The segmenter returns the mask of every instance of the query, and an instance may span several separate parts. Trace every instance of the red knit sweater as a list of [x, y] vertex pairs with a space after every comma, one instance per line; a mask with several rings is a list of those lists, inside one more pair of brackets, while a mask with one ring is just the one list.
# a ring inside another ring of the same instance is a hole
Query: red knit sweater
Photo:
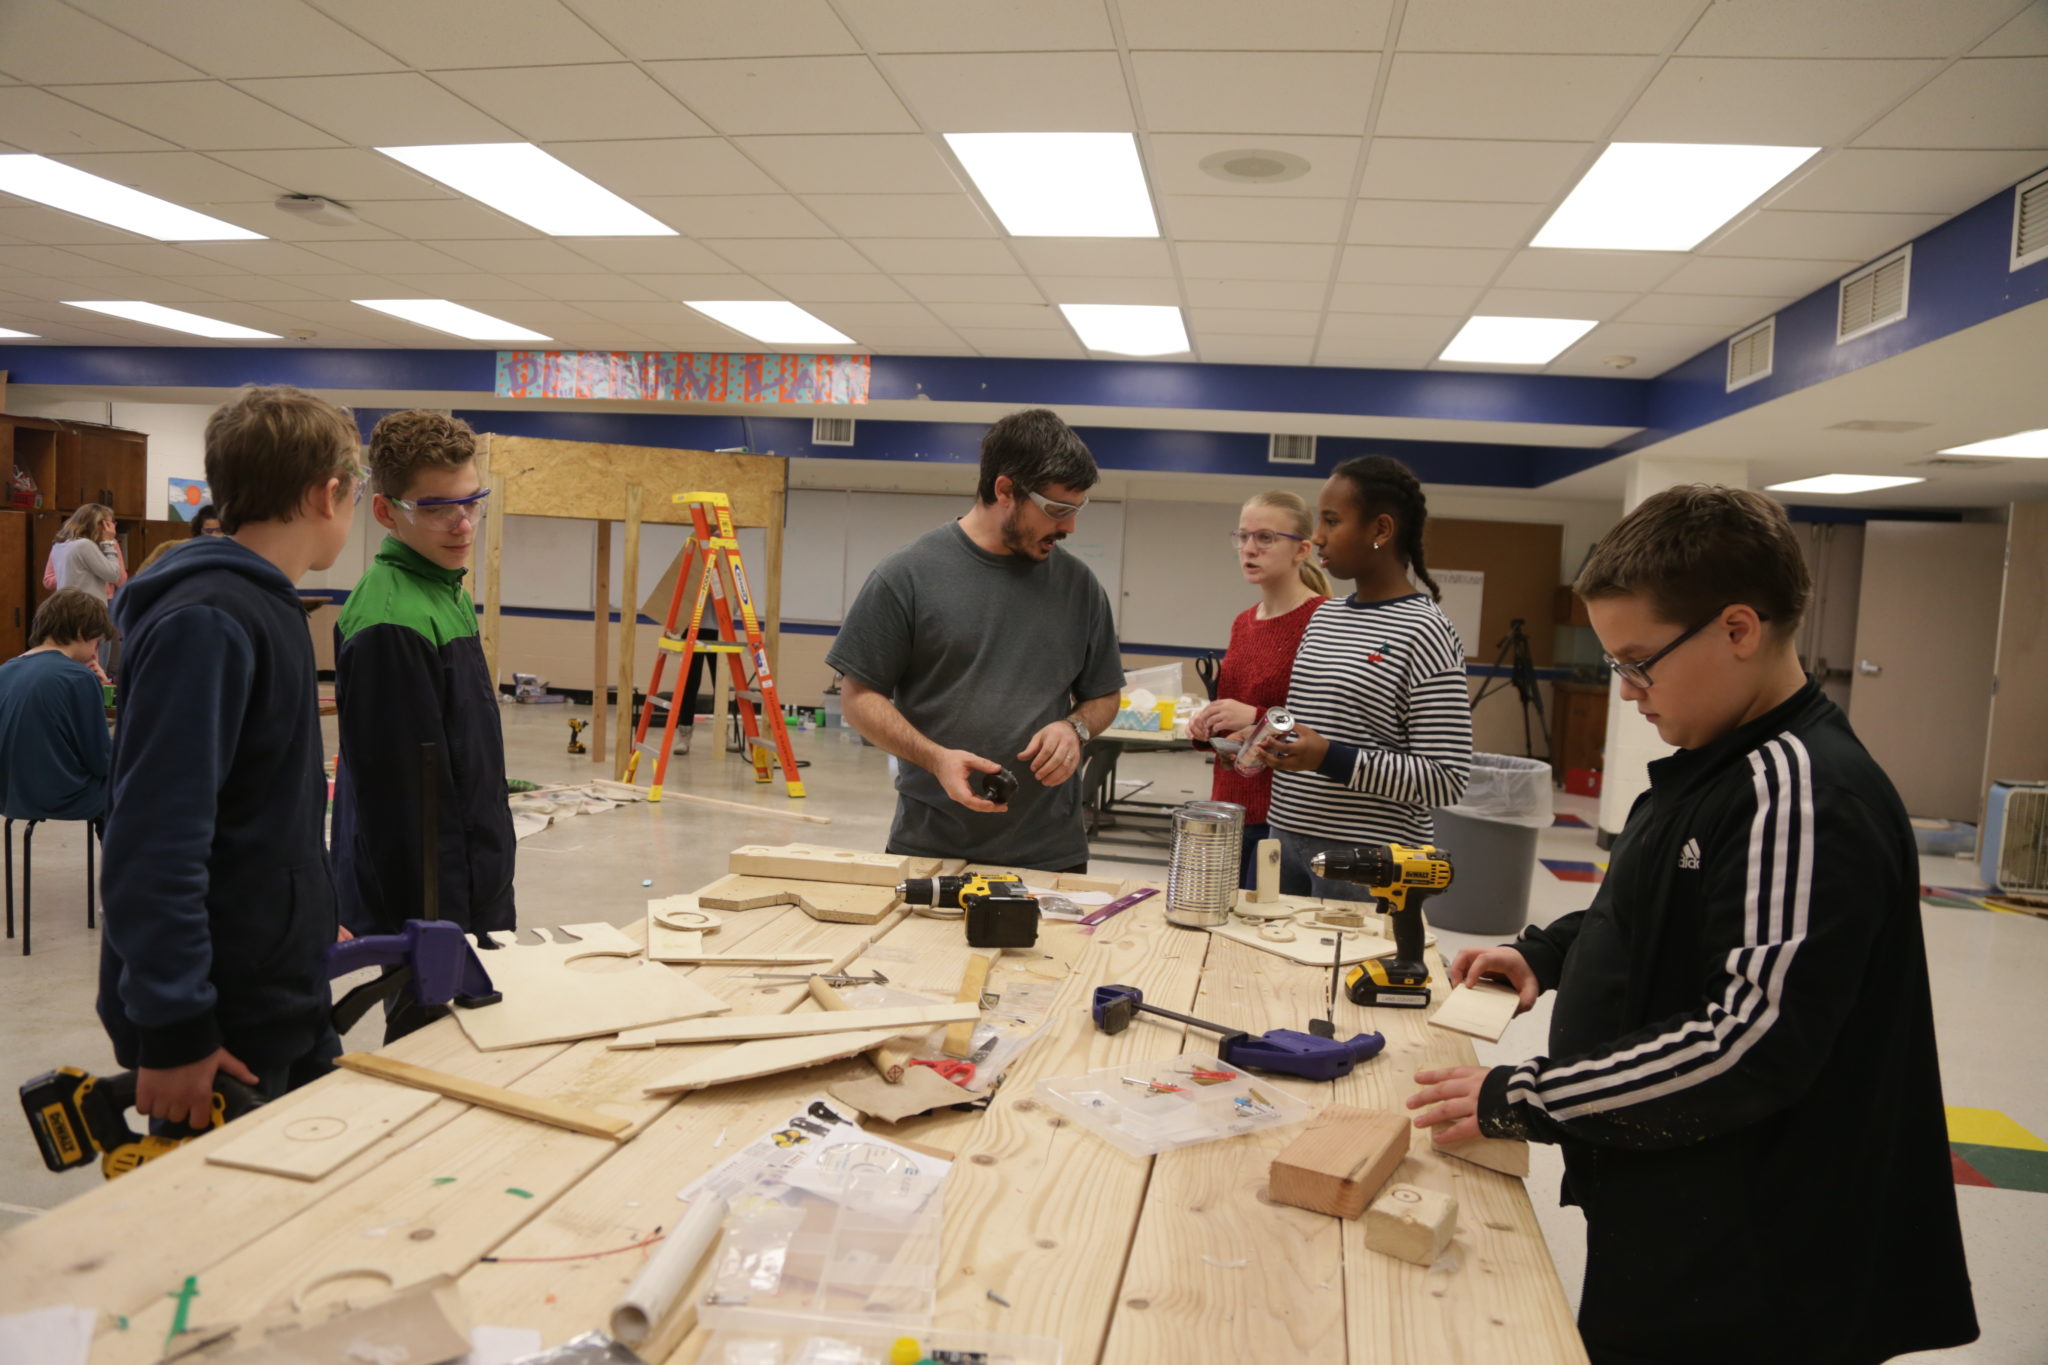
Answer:
[[[1258, 712], [1286, 703], [1294, 658], [1310, 617], [1327, 598], [1315, 595], [1299, 607], [1277, 618], [1259, 620], [1257, 606], [1246, 609], [1234, 620], [1228, 648], [1220, 666], [1217, 681], [1217, 698], [1246, 702]], [[1246, 808], [1246, 824], [1266, 823], [1272, 778], [1265, 769], [1249, 777], [1238, 774], [1228, 756], [1217, 755], [1211, 799], [1236, 803]]]

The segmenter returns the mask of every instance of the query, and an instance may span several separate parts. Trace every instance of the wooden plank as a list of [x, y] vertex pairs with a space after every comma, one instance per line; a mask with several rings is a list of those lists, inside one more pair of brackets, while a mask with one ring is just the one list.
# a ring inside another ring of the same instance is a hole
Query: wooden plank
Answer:
[[795, 843], [779, 846], [750, 845], [734, 849], [727, 864], [731, 872], [755, 877], [834, 882], [893, 887], [912, 875], [909, 860], [895, 855]]
[[[478, 1048], [487, 1051], [590, 1037], [722, 1011], [726, 1003], [672, 967], [645, 961], [628, 962], [642, 951], [638, 943], [609, 924], [589, 923], [559, 926], [575, 940], [503, 947], [489, 956], [494, 985], [505, 995], [499, 1004], [453, 1012], [459, 1025]], [[575, 965], [599, 958], [622, 959], [617, 970], [584, 970]]]
[[1519, 994], [1512, 989], [1490, 982], [1460, 984], [1451, 990], [1430, 1016], [1430, 1022], [1439, 1028], [1452, 1030], [1497, 1043], [1520, 1008]]
[[636, 484], [652, 490], [645, 519], [660, 524], [689, 526], [688, 508], [668, 501], [677, 492], [712, 490], [728, 493], [736, 527], [767, 527], [773, 514], [773, 495], [786, 489], [788, 460], [775, 456], [734, 454], [492, 434], [494, 461], [505, 514], [591, 520], [623, 521], [627, 488]]
[[[916, 1045], [898, 1037], [863, 1053], [883, 1082], [893, 1084], [903, 1080], [910, 1060], [916, 1055]], [[808, 990], [813, 1000], [823, 1009], [833, 1011], [848, 1011], [855, 1008], [846, 1001], [840, 990], [820, 976], [813, 976], [808, 983]]]
[[942, 1050], [947, 1057], [966, 1058], [972, 1050], [972, 1039], [980, 1013], [980, 1005], [995, 954], [979, 953], [970, 958], [956, 991], [955, 1003], [965, 1005], [972, 1004], [974, 1015], [947, 1029]]
[[597, 1137], [620, 1138], [631, 1128], [630, 1122], [541, 1098], [483, 1084], [373, 1054], [349, 1053], [337, 1058], [337, 1067], [471, 1103], [490, 1110]]
[[207, 1155], [206, 1160], [218, 1165], [271, 1173], [306, 1181], [319, 1180], [435, 1103], [434, 1093], [370, 1081], [347, 1081], [323, 1088], [316, 1100], [272, 1117], [266, 1108], [249, 1117], [256, 1122], [240, 1124], [233, 1140]]
[[659, 1045], [749, 1041], [882, 1029], [904, 1032], [979, 1018], [979, 1001], [968, 1004], [939, 1004], [832, 1011], [821, 1010], [769, 1015], [737, 1015], [692, 1019], [621, 1032], [609, 1045], [614, 1049], [645, 1048]]
[[[895, 1037], [900, 1030], [883, 1028], [872, 1030], [758, 1040], [739, 1043], [717, 1057], [699, 1058], [644, 1086], [644, 1093], [651, 1096], [668, 1095], [801, 1069], [847, 1058]], [[670, 1055], [666, 1050], [653, 1055]]]
[[640, 485], [634, 484], [625, 490], [624, 518], [625, 536], [620, 597], [620, 655], [618, 667], [614, 745], [614, 779], [627, 781], [635, 724], [633, 705], [635, 657], [637, 642], [637, 601], [638, 565], [644, 492]]
[[592, 677], [592, 716], [588, 746], [592, 764], [602, 764], [608, 755], [606, 743], [608, 706], [607, 687], [608, 683], [607, 658], [610, 627], [610, 555], [612, 523], [608, 518], [597, 521], [596, 559], [594, 597], [594, 665]]

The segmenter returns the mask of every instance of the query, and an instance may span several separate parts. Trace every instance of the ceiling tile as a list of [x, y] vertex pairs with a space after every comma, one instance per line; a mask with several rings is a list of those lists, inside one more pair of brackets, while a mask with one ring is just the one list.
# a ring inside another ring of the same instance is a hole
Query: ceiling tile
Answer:
[[1684, 33], [1699, 8], [1695, 0], [1408, 0], [1401, 24], [1399, 46], [1402, 51], [1476, 53], [1659, 54]]
[[1021, 275], [985, 275], [899, 274], [892, 277], [917, 299], [932, 303], [1011, 303], [1043, 305], [1048, 297], [1031, 279]]
[[390, 276], [395, 282], [428, 295], [468, 303], [535, 299], [540, 297], [537, 291], [523, 284], [490, 274], [477, 272], [456, 272], [452, 273], [398, 274]]
[[113, 245], [131, 244], [138, 240], [135, 234], [81, 217], [9, 197], [0, 197], [0, 233], [24, 242], [70, 245], [94, 244]]
[[396, 161], [372, 151], [353, 148], [337, 150], [221, 151], [214, 157], [293, 193], [317, 194], [352, 204], [357, 201], [454, 199], [452, 191]]
[[1556, 202], [1594, 159], [1597, 147], [1591, 143], [1437, 139], [1400, 139], [1376, 136], [1372, 141], [1360, 194], [1375, 199], [1526, 202], [1548, 205]]
[[1320, 329], [1323, 315], [1320, 310], [1190, 307], [1186, 314], [1188, 325], [1200, 337], [1216, 334], [1272, 336], [1294, 338], [1313, 338]]
[[1022, 358], [1047, 357], [1082, 359], [1088, 355], [1069, 331], [1063, 330], [1047, 330], [961, 327], [954, 329], [959, 336], [983, 355]]
[[628, 63], [435, 72], [435, 80], [531, 141], [601, 139], [625, 127], [650, 138], [695, 137], [712, 131], [648, 74]]
[[311, 290], [289, 281], [242, 273], [218, 275], [166, 277], [165, 283], [191, 285], [205, 288], [222, 298], [254, 302], [287, 302], [320, 298]]
[[1849, 260], [1780, 260], [1733, 257], [1697, 256], [1689, 260], [1660, 286], [1670, 292], [1684, 294], [1725, 294], [1798, 298], [1854, 270], [1864, 258]]
[[214, 203], [207, 205], [207, 212], [228, 222], [275, 239], [313, 244], [338, 241], [389, 240], [395, 235], [384, 228], [365, 222], [341, 226], [329, 226], [315, 223], [303, 217], [277, 210], [273, 199], [267, 198], [257, 203]]
[[619, 56], [612, 46], [557, 0], [435, 0], [429, 5], [413, 0], [313, 0], [318, 5], [365, 38], [419, 68], [511, 66], [610, 61]]
[[464, 259], [421, 243], [408, 241], [372, 241], [327, 244], [314, 248], [316, 252], [350, 268], [372, 274], [438, 272], [464, 269]]
[[1308, 52], [1139, 52], [1132, 55], [1138, 94], [1147, 128], [1156, 131], [1354, 135], [1364, 131], [1379, 63], [1378, 53]]
[[213, 80], [143, 84], [72, 86], [55, 92], [102, 113], [151, 130], [187, 148], [201, 150], [335, 146], [336, 138], [224, 83]]
[[735, 147], [721, 138], [618, 140], [547, 143], [545, 150], [614, 192], [628, 197], [703, 194], [775, 193], [778, 188], [774, 181]]
[[1190, 278], [1184, 282], [1184, 292], [1190, 306], [1199, 308], [1321, 311], [1329, 287], [1324, 281], [1290, 281]]
[[1034, 0], [1030, 5], [961, 5], [952, 0], [841, 0], [838, 8], [870, 50], [877, 52], [991, 52], [1022, 50], [1041, 52], [1082, 49], [1113, 49], [1117, 44], [1102, 0]]
[[47, 85], [81, 82], [134, 82], [190, 79], [203, 74], [121, 31], [55, 0], [10, 0], [0, 8], [0, 62], [16, 78]]
[[712, 343], [712, 349], [744, 351], [757, 344], [737, 333], [729, 330], [681, 302], [637, 301], [603, 301], [591, 303], [585, 311], [592, 315], [645, 331], [651, 335], [696, 337]]
[[1056, 308], [1044, 303], [968, 303], [934, 302], [930, 305], [933, 313], [949, 326], [957, 327], [1041, 329], [1055, 330], [1064, 327], [1063, 317]]
[[1676, 325], [1624, 322], [1606, 322], [1597, 327], [1574, 346], [1574, 350], [1584, 348], [1606, 353], [1669, 353], [1675, 351], [1689, 356], [1726, 339], [1729, 330], [1719, 325]]
[[402, 70], [404, 64], [298, 0], [262, 0], [260, 22], [251, 22], [250, 0], [178, 0], [177, 5], [139, 5], [130, 0], [71, 0], [73, 6], [105, 19], [146, 42], [214, 76], [231, 79], [276, 76], [336, 74]]
[[1702, 12], [1678, 50], [1685, 55], [1778, 59], [1801, 57], [1830, 58], [1902, 58], [1958, 55], [2012, 10], [2012, 0], [1943, 0], [1939, 5], [1917, 0], [1804, 0], [1794, 5], [1772, 0], [1720, 0]]
[[543, 235], [535, 229], [473, 200], [354, 201], [350, 206], [364, 220], [404, 237], [423, 240], [533, 238]]
[[1362, 368], [1418, 368], [1431, 362], [1443, 348], [1444, 340], [1336, 337], [1326, 336], [1318, 345], [1315, 363], [1319, 365], [1339, 365]]
[[893, 274], [979, 274], [996, 275], [1021, 273], [1017, 259], [1003, 241], [938, 239], [917, 241], [881, 239], [857, 239], [854, 243], [877, 267]]
[[1123, 131], [1136, 129], [1121, 64], [1115, 52], [958, 53], [893, 56], [879, 59], [890, 80], [925, 127], [936, 132], [996, 132]]
[[1250, 50], [1371, 51], [1384, 46], [1392, 0], [1264, 0], [1254, 7], [1234, 0], [1118, 0], [1126, 43], [1129, 48]]
[[877, 354], [908, 355], [971, 355], [977, 353], [952, 331], [939, 324], [928, 327], [867, 327], [856, 330], [843, 327], [839, 329], [855, 335], [861, 344]]
[[1539, 224], [1545, 209], [1538, 204], [1369, 199], [1358, 201], [1353, 208], [1347, 241], [1353, 244], [1471, 247], [1517, 247], [1526, 242]]
[[181, 248], [190, 254], [257, 275], [293, 275], [334, 273], [336, 269], [333, 259], [280, 240], [247, 242], [194, 243]]
[[1512, 253], [1502, 250], [1406, 247], [1352, 246], [1343, 250], [1338, 279], [1358, 283], [1413, 283], [1487, 285]]
[[821, 303], [810, 309], [815, 315], [844, 332], [860, 327], [940, 329], [941, 325], [928, 308], [917, 302], [839, 302]]
[[1181, 302], [1179, 286], [1171, 279], [1082, 276], [1041, 276], [1036, 280], [1045, 297], [1056, 303], [1119, 304], [1162, 306], [1178, 306]]
[[1390, 137], [1589, 139], [1602, 137], [1654, 66], [1653, 59], [1631, 56], [1445, 54], [1404, 52], [1396, 56], [1375, 129]]
[[1526, 249], [1515, 254], [1496, 280], [1497, 285], [1528, 288], [1605, 290], [1639, 292], [1657, 287], [1686, 261], [1684, 253], [1535, 249]]
[[1386, 314], [1405, 314], [1435, 316], [1463, 316], [1472, 312], [1482, 290], [1476, 286], [1344, 282], [1337, 285], [1333, 291], [1330, 305], [1333, 310]]
[[804, 133], [825, 129], [843, 133], [910, 133], [918, 126], [866, 56], [824, 56], [651, 63], [648, 71], [718, 129], [728, 135]]
[[1585, 290], [1554, 290], [1511, 288], [1495, 288], [1484, 292], [1474, 310], [1477, 315], [1605, 320], [1614, 317], [1640, 297], [1637, 292], [1608, 292]]
[[2048, 57], [1967, 59], [1949, 67], [1855, 140], [1860, 147], [2039, 148], [2048, 143]]
[[641, 197], [637, 205], [669, 225], [696, 237], [834, 237], [836, 233], [795, 198], [785, 194], [671, 197]]
[[[1151, 133], [1143, 137], [1147, 174], [1155, 194], [1208, 195], [1249, 195], [1263, 198], [1278, 197], [1342, 198], [1350, 196], [1362, 138], [1174, 133]], [[1296, 179], [1270, 184], [1238, 182], [1215, 177], [1202, 169], [1201, 162], [1216, 153], [1250, 149], [1285, 152], [1309, 162], [1309, 170]]]
[[1785, 300], [1771, 297], [1689, 295], [1663, 293], [1642, 298], [1621, 313], [1618, 320], [1629, 322], [1714, 325], [1733, 330], [1773, 313]]
[[780, 187], [794, 193], [871, 193], [879, 185], [904, 193], [953, 193], [963, 188], [929, 138], [919, 135], [849, 135], [739, 137], [736, 146], [780, 183]]
[[1953, 215], [1999, 192], [2048, 163], [2048, 149], [2008, 151], [1842, 149], [1823, 157], [1813, 169], [1769, 202], [1773, 209], [1855, 212], [1914, 212]]
[[[628, 276], [661, 297], [669, 299], [772, 300], [782, 298], [781, 292], [747, 275], [729, 271], [721, 273], [636, 273]], [[868, 280], [882, 278], [877, 276], [857, 277]]]
[[[573, 253], [595, 264], [584, 268], [603, 268], [629, 273], [674, 274], [731, 273], [731, 266], [698, 243], [680, 238], [608, 239], [587, 238], [573, 240]], [[483, 268], [502, 269], [486, 264]], [[536, 265], [535, 269], [553, 269]]]
[[1175, 269], [1164, 241], [1140, 239], [1066, 239], [1032, 238], [1011, 240], [1009, 245], [1017, 260], [1035, 275], [1154, 277], [1172, 278]]
[[858, 53], [862, 47], [836, 16], [831, 0], [779, 0], [773, 5], [733, 5], [726, 0], [569, 0], [570, 5], [626, 55], [639, 59], [715, 58]]
[[218, 268], [218, 263], [206, 257], [193, 255], [172, 244], [132, 242], [124, 245], [80, 245], [70, 248], [73, 252], [98, 262], [101, 270], [110, 266], [120, 271], [161, 276], [204, 274], [211, 267]]
[[2048, 56], [2048, 4], [2041, 0], [2035, 1], [1976, 48], [1972, 55], [1983, 57], [1996, 56]]
[[1203, 334], [1196, 341], [1198, 355], [1203, 362], [1222, 364], [1270, 364], [1307, 365], [1313, 355], [1315, 342], [1313, 337], [1298, 337], [1226, 334]]
[[72, 154], [59, 158], [74, 167], [177, 203], [198, 207], [216, 201], [248, 201], [279, 193], [279, 186], [207, 156], [186, 152]]
[[86, 256], [52, 246], [36, 245], [0, 246], [0, 273], [54, 276], [69, 276], [98, 273], [104, 270], [104, 264]]
[[1606, 357], [1615, 353], [1611, 350], [1581, 342], [1560, 355], [1543, 369], [1545, 374], [1614, 377], [1648, 381], [1690, 358], [1693, 353], [1683, 351], [1667, 352], [1641, 351], [1629, 354], [1630, 364], [1619, 368], [1607, 361]]
[[849, 274], [801, 272], [763, 274], [762, 280], [793, 301], [810, 302], [910, 302], [910, 296], [898, 281], [880, 273]]
[[1426, 348], [1433, 354], [1453, 336], [1461, 324], [1458, 318], [1348, 313], [1331, 313], [1326, 320], [1322, 333], [1325, 340], [1342, 339], [1356, 343], [1368, 341], [1395, 344], [1388, 347], [1392, 353], [1411, 353], [1410, 348]]
[[1334, 243], [1339, 235], [1346, 201], [1339, 199], [1278, 198], [1264, 199], [1231, 195], [1171, 195], [1160, 198], [1169, 233], [1178, 241]]
[[807, 196], [806, 204], [843, 236], [911, 238], [930, 237], [994, 237], [995, 230], [972, 199], [964, 194], [841, 194]]
[[569, 301], [651, 300], [660, 297], [656, 293], [624, 276], [605, 273], [578, 273], [574, 274], [530, 274], [521, 276], [519, 281], [551, 299]]
[[236, 84], [242, 90], [362, 147], [424, 145], [518, 140], [511, 130], [417, 73], [246, 80]]
[[202, 284], [178, 283], [154, 278], [122, 275], [118, 276], [79, 276], [70, 281], [78, 290], [66, 296], [71, 299], [132, 299], [158, 303], [192, 305], [202, 314], [234, 320], [224, 308], [212, 306], [238, 302], [224, 299], [220, 294]]
[[1829, 146], [1845, 144], [1860, 129], [1940, 68], [1939, 61], [1773, 60], [1675, 58], [1666, 63], [1616, 129], [1617, 140]]
[[1702, 254], [1813, 260], [1870, 259], [1946, 221], [1942, 215], [1817, 213], [1773, 209], [1757, 212], [1714, 239]]
[[707, 239], [703, 244], [740, 269], [757, 274], [770, 271], [797, 273], [859, 273], [872, 268], [870, 262], [852, 246], [838, 239], [786, 238], [740, 239]]
[[[626, 246], [627, 242], [608, 243], [595, 239], [578, 239], [576, 251], [561, 242], [549, 239], [527, 240], [463, 240], [439, 242], [439, 248], [463, 262], [468, 268], [516, 277], [526, 273], [579, 273], [614, 268], [601, 262], [596, 249], [612, 246]], [[684, 246], [678, 239], [655, 239]]]
[[1336, 248], [1320, 245], [1227, 243], [1223, 242], [1187, 242], [1178, 244], [1177, 251], [1183, 278], [1259, 280], [1327, 281]]

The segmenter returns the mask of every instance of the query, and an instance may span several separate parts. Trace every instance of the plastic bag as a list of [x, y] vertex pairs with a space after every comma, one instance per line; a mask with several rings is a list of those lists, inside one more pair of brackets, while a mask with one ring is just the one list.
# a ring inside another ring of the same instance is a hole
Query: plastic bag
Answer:
[[1445, 808], [1466, 818], [1498, 820], [1537, 827], [1550, 827], [1554, 813], [1554, 771], [1547, 761], [1496, 754], [1475, 753], [1467, 787], [1458, 805]]

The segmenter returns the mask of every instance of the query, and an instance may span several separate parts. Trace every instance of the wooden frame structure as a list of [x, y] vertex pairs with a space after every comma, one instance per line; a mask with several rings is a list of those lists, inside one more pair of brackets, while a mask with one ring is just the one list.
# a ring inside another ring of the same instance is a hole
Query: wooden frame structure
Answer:
[[483, 566], [482, 646], [495, 685], [500, 634], [503, 517], [516, 515], [594, 521], [598, 529], [593, 611], [594, 637], [593, 716], [589, 746], [593, 763], [605, 761], [607, 726], [602, 694], [607, 671], [610, 582], [610, 537], [612, 522], [625, 523], [623, 572], [613, 768], [620, 775], [630, 746], [637, 632], [640, 530], [645, 522], [689, 526], [689, 509], [669, 502], [673, 493], [704, 489], [728, 493], [735, 527], [761, 527], [766, 539], [765, 580], [761, 586], [762, 621], [771, 668], [780, 668], [780, 591], [789, 465], [780, 457], [485, 434], [479, 437], [479, 473], [492, 490], [495, 515], [487, 522]]

